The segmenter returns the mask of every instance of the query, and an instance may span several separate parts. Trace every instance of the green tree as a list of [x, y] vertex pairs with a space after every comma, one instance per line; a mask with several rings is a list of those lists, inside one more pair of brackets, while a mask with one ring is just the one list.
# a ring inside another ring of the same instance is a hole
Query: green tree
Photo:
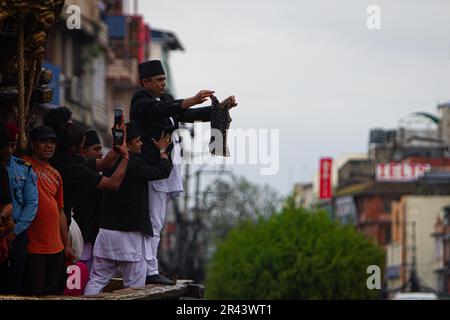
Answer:
[[206, 284], [206, 298], [211, 299], [370, 299], [379, 297], [379, 290], [368, 290], [366, 283], [368, 278], [367, 267], [371, 265], [383, 266], [384, 254], [381, 248], [368, 241], [351, 226], [342, 225], [330, 220], [325, 212], [313, 213], [287, 205], [280, 213], [267, 218], [262, 218], [255, 222], [250, 221], [229, 232], [224, 242], [220, 244], [209, 265]]

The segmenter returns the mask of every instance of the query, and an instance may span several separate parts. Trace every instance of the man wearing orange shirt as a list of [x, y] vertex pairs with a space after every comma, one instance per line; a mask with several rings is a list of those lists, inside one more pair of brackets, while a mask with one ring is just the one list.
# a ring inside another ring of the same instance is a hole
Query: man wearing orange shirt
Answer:
[[38, 209], [36, 216], [28, 230], [29, 241], [28, 246], [28, 254], [25, 281], [25, 293], [33, 295], [53, 295], [62, 294], [65, 286], [66, 272], [65, 262], [73, 260], [73, 253], [68, 240], [68, 228], [65, 213], [64, 215], [63, 188], [62, 180], [58, 171], [47, 162], [54, 155], [57, 140], [55, 131], [48, 127], [39, 127], [32, 130], [30, 134], [32, 155], [23, 158], [32, 164], [33, 169], [38, 177], [38, 192], [39, 196]]

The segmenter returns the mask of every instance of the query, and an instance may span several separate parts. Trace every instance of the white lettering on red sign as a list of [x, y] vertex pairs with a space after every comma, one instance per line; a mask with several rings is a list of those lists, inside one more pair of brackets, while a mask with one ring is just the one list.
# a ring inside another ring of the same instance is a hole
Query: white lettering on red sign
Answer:
[[431, 170], [431, 165], [424, 163], [378, 163], [376, 169], [376, 181], [410, 181], [417, 180], [421, 176], [423, 176], [426, 172]]

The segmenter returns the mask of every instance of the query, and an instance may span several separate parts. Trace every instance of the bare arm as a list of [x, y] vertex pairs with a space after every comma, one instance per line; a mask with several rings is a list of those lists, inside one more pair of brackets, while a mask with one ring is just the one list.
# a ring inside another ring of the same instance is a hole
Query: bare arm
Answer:
[[11, 216], [13, 211], [12, 205], [10, 204], [6, 204], [8, 205], [0, 205], [0, 216], [6, 218]]
[[103, 177], [100, 181], [96, 188], [99, 189], [104, 189], [117, 191], [119, 188], [125, 176], [127, 167], [128, 166], [129, 156], [128, 149], [126, 145], [126, 127], [123, 122], [123, 117], [122, 122], [120, 126], [124, 133], [123, 145], [118, 145], [114, 146], [115, 152], [123, 157], [111, 177]]
[[61, 240], [62, 240], [64, 247], [66, 247], [70, 246], [68, 233], [69, 229], [68, 230], [67, 222], [64, 211], [61, 207], [59, 210], [60, 231]]
[[206, 101], [208, 97], [212, 96], [214, 93], [214, 91], [208, 90], [200, 90], [195, 96], [184, 99], [181, 104], [181, 109], [185, 110], [195, 105], [200, 104]]
[[70, 261], [71, 262], [74, 260], [75, 256], [73, 252], [69, 238], [69, 231], [65, 214], [63, 209], [61, 207], [59, 210], [59, 216], [60, 234], [62, 242], [64, 246], [64, 252], [66, 259], [66, 261]]
[[105, 176], [101, 179], [99, 184], [97, 185], [97, 189], [105, 190], [112, 190], [117, 191], [119, 188], [125, 176], [128, 163], [128, 156], [121, 160], [119, 165], [116, 169], [111, 177], [105, 177]]
[[96, 168], [98, 172], [107, 170], [112, 168], [114, 164], [118, 159], [120, 155], [120, 154], [113, 150], [110, 150], [103, 159], [97, 159], [96, 164]]

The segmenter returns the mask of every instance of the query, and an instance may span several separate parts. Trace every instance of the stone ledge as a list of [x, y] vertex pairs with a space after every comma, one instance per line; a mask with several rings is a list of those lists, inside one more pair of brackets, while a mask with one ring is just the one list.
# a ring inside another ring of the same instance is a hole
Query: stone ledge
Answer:
[[203, 298], [204, 286], [196, 284], [191, 280], [178, 280], [176, 284], [172, 286], [151, 284], [142, 288], [134, 289], [121, 289], [110, 292], [106, 292], [93, 296], [79, 296], [75, 297], [71, 296], [44, 296], [40, 297], [32, 296], [24, 296], [0, 295], [0, 300], [163, 300], [178, 299], [182, 297], [186, 297]]

